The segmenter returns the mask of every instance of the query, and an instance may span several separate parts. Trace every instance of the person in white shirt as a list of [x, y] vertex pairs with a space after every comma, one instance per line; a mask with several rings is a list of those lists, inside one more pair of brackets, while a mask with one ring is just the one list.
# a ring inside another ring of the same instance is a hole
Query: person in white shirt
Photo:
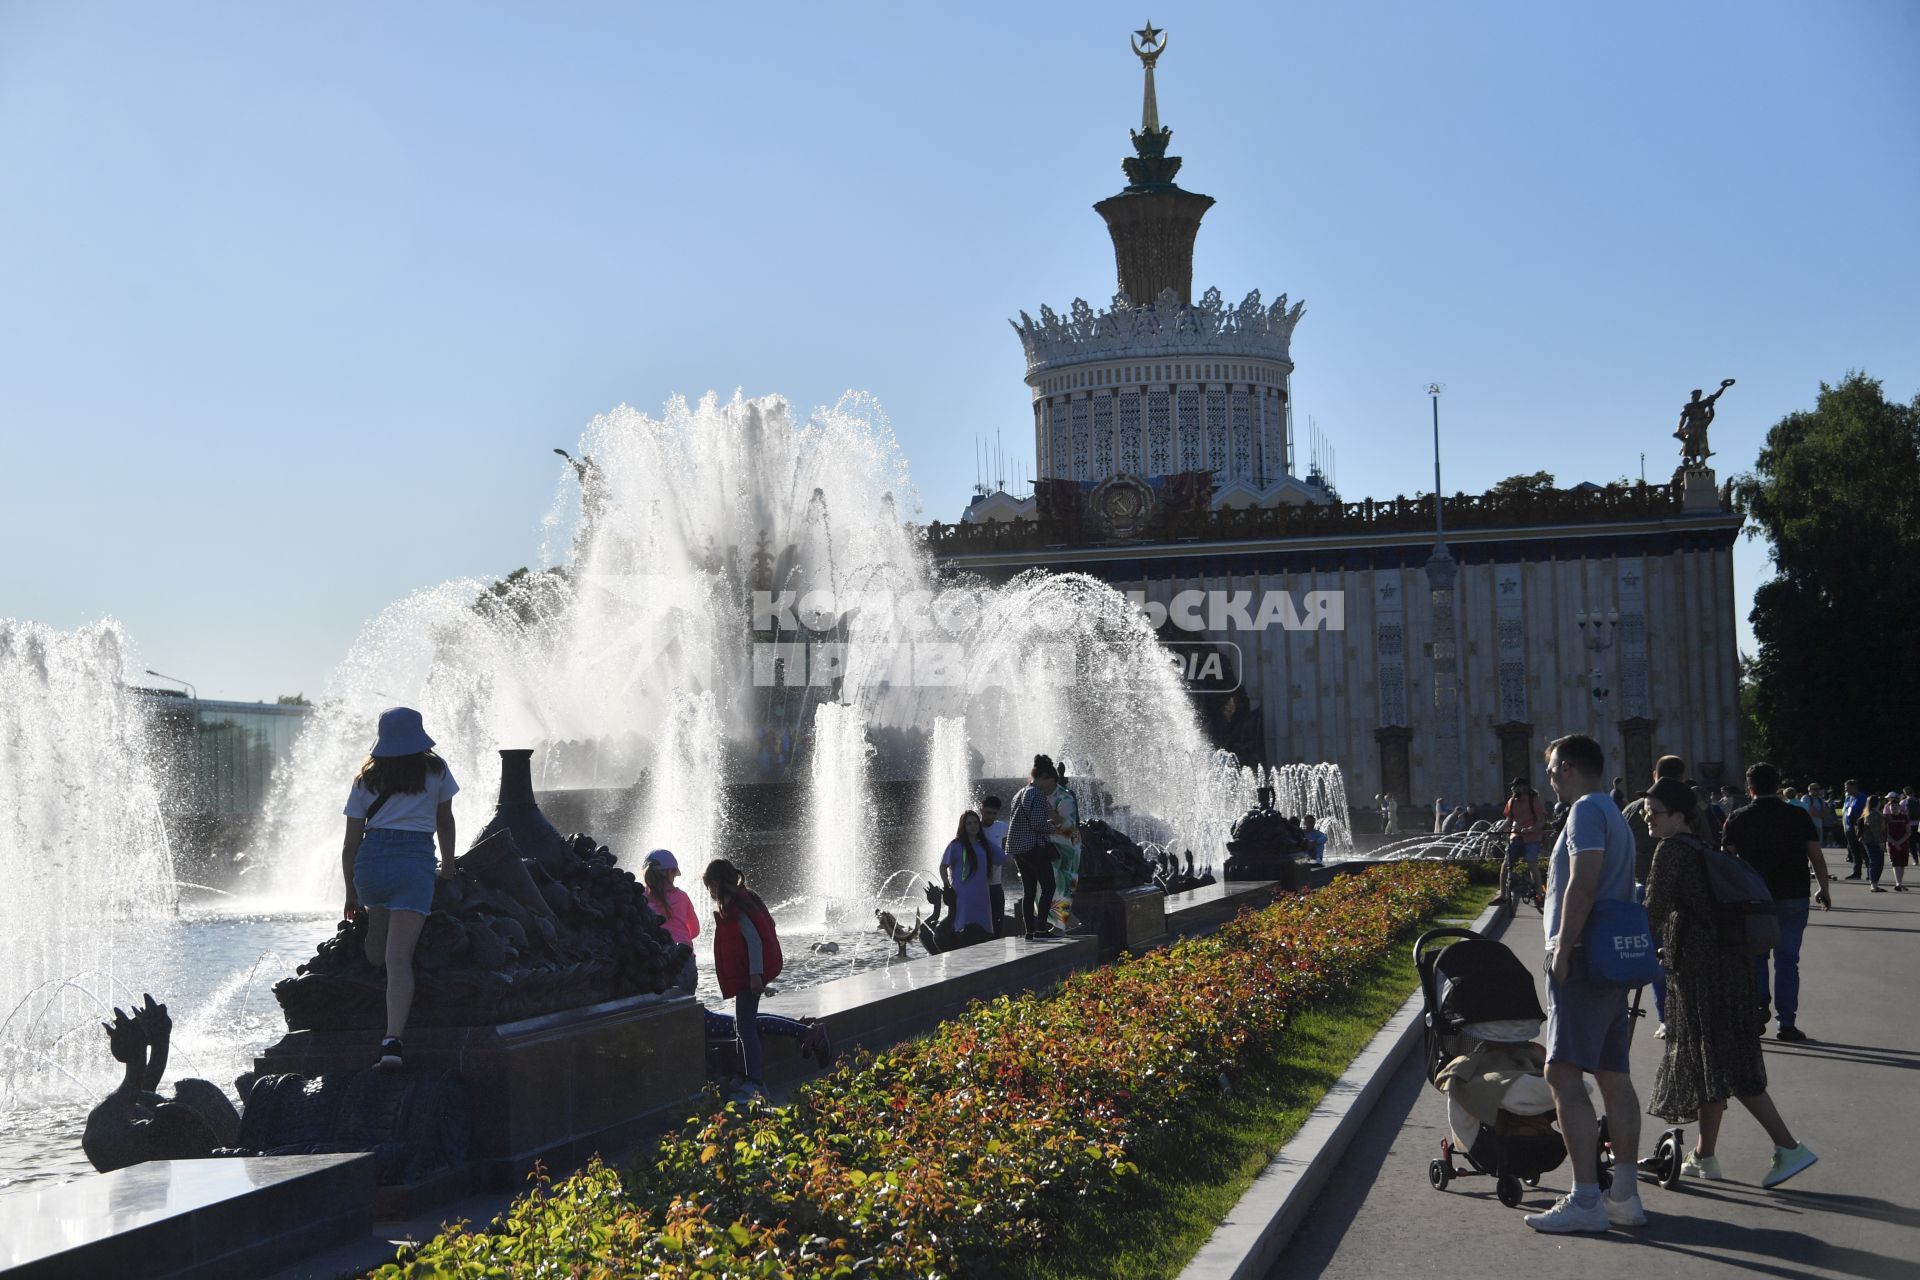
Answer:
[[401, 1041], [414, 997], [413, 955], [435, 895], [435, 839], [440, 853], [439, 876], [454, 875], [455, 831], [451, 802], [459, 787], [450, 769], [433, 751], [418, 710], [394, 706], [380, 716], [376, 742], [355, 777], [343, 812], [347, 820], [342, 862], [346, 883], [344, 914], [351, 920], [366, 914], [365, 955], [372, 967], [386, 970], [386, 1030], [376, 1067], [395, 1070], [403, 1065]]
[[988, 879], [994, 937], [1005, 934], [1005, 891], [1002, 877], [1006, 835], [1009, 824], [998, 816], [1003, 806], [1000, 797], [988, 794], [981, 802], [980, 814], [984, 837], [1001, 856], [991, 860]]

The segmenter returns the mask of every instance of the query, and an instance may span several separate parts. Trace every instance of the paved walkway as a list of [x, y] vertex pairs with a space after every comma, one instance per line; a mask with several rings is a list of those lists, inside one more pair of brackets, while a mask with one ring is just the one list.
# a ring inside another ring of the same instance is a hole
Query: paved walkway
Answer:
[[[1445, 1132], [1445, 1099], [1427, 1085], [1416, 1053], [1401, 1070], [1274, 1272], [1273, 1277], [1431, 1277], [1437, 1274], [1726, 1276], [1743, 1272], [1775, 1277], [1920, 1277], [1920, 999], [1920, 875], [1907, 893], [1868, 894], [1862, 882], [1835, 881], [1835, 910], [1815, 913], [1803, 947], [1800, 1026], [1817, 1040], [1795, 1046], [1766, 1041], [1770, 1091], [1795, 1135], [1821, 1155], [1820, 1163], [1775, 1192], [1758, 1188], [1772, 1148], [1760, 1126], [1737, 1104], [1729, 1108], [1718, 1150], [1730, 1181], [1711, 1185], [1688, 1179], [1672, 1192], [1643, 1181], [1642, 1197], [1652, 1222], [1645, 1230], [1594, 1237], [1550, 1237], [1533, 1232], [1495, 1199], [1490, 1178], [1455, 1181], [1445, 1193], [1430, 1188], [1425, 1171]], [[1648, 1018], [1638, 1023], [1632, 1070], [1644, 1104], [1663, 1048]], [[1502, 940], [1534, 964], [1542, 952], [1540, 918], [1524, 907]], [[1545, 1207], [1571, 1184], [1565, 1163], [1526, 1197], [1527, 1211]], [[1647, 1116], [1642, 1134], [1657, 1140], [1663, 1122]], [[1845, 874], [1844, 853], [1829, 849], [1830, 869]]]

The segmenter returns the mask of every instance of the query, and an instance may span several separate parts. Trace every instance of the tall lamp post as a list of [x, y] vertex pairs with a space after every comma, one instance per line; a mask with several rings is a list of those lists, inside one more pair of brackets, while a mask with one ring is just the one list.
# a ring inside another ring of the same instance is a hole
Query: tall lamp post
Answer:
[[1435, 480], [1434, 495], [1436, 534], [1434, 549], [1424, 569], [1429, 583], [1433, 625], [1433, 702], [1435, 717], [1436, 778], [1451, 794], [1451, 803], [1466, 803], [1463, 757], [1460, 739], [1458, 649], [1454, 613], [1454, 594], [1459, 565], [1446, 546], [1444, 535], [1443, 491], [1441, 485], [1438, 401], [1443, 388], [1437, 381], [1427, 386], [1432, 405]]
[[148, 669], [145, 674], [163, 680], [185, 686], [190, 699], [186, 760], [190, 769], [191, 789], [179, 794], [185, 794], [194, 799], [198, 799], [198, 787], [202, 778], [200, 752], [200, 712], [197, 688], [190, 682]]
[[186, 689], [197, 713], [198, 696], [196, 687], [192, 683], [179, 678], [166, 675], [148, 668], [144, 674], [166, 681], [183, 685]]

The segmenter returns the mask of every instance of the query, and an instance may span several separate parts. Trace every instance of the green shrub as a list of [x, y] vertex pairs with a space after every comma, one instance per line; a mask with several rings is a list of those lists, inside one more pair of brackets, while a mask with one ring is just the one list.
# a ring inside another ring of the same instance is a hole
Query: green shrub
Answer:
[[720, 1106], [698, 1115], [623, 1179], [599, 1165], [555, 1185], [541, 1184], [482, 1232], [456, 1227], [376, 1273], [379, 1277], [696, 1276], [786, 1277], [994, 1275], [1007, 1251], [1038, 1246], [1046, 1220], [1082, 1197], [1122, 1193], [1137, 1173], [1128, 1153], [1146, 1133], [1178, 1122], [1197, 1091], [1218, 1091], [1238, 1071], [1272, 1051], [1295, 1012], [1334, 996], [1465, 883], [1463, 871], [1443, 865], [1410, 863], [1368, 870], [1238, 917], [1219, 932], [1069, 978], [1058, 991], [979, 1003], [926, 1037], [853, 1062], [803, 1087], [785, 1108]]

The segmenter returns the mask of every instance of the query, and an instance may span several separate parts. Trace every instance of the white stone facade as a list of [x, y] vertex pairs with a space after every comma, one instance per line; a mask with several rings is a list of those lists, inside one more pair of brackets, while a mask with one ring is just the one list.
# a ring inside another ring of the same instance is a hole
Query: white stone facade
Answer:
[[[1740, 518], [1724, 509], [1669, 518], [1450, 532], [1449, 545], [1460, 564], [1453, 605], [1459, 636], [1459, 718], [1467, 795], [1455, 797], [1439, 773], [1433, 691], [1433, 615], [1424, 565], [1432, 539], [1386, 534], [1346, 538], [1176, 545], [1093, 545], [1048, 551], [942, 556], [952, 566], [997, 577], [1039, 563], [1057, 571], [1085, 571], [1167, 607], [1181, 591], [1272, 593], [1339, 592], [1344, 630], [1207, 631], [1190, 637], [1240, 646], [1244, 685], [1261, 714], [1266, 763], [1333, 761], [1341, 765], [1355, 801], [1392, 786], [1390, 752], [1404, 750], [1406, 775], [1396, 787], [1403, 801], [1429, 806], [1436, 795], [1471, 802], [1499, 800], [1509, 776], [1522, 771], [1545, 791], [1541, 756], [1551, 738], [1574, 732], [1593, 734], [1607, 752], [1609, 775], [1627, 775], [1633, 725], [1643, 725], [1637, 750], [1646, 769], [1659, 754], [1680, 754], [1699, 778], [1738, 781], [1740, 768], [1736, 622], [1731, 553]], [[1618, 615], [1608, 648], [1595, 654], [1575, 620], [1582, 611]]]

